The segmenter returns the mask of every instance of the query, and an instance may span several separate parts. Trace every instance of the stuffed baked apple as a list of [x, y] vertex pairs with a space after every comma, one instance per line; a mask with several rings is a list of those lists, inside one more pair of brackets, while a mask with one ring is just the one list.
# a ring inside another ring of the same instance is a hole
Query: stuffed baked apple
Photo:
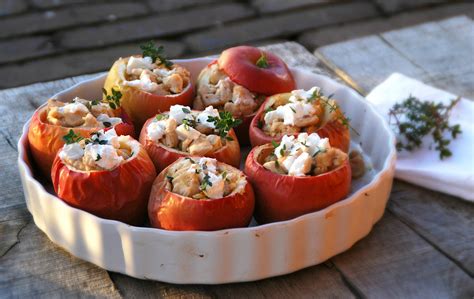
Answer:
[[67, 136], [67, 143], [58, 153], [54, 161], [51, 173], [54, 189], [58, 197], [70, 205], [91, 213], [99, 217], [116, 220], [135, 225], [142, 224], [146, 218], [147, 203], [153, 181], [157, 175], [153, 164], [148, 155], [140, 143], [129, 136], [117, 136], [115, 129], [106, 131], [102, 130], [92, 134], [91, 138], [86, 139], [72, 133]]
[[273, 141], [278, 142], [285, 135], [296, 135], [302, 132], [310, 133], [316, 133], [321, 137], [327, 137], [331, 141], [331, 145], [348, 153], [350, 142], [350, 137], [348, 121], [334, 100], [322, 95], [318, 87], [314, 87], [307, 91], [303, 90], [294, 90], [290, 93], [277, 94], [268, 98], [260, 108], [251, 124], [249, 133], [252, 146], [260, 145], [269, 143]]
[[194, 91], [191, 83], [189, 71], [182, 66], [171, 62], [164, 57], [162, 47], [156, 48], [152, 41], [140, 47], [143, 51], [142, 55], [136, 55], [118, 59], [113, 65], [109, 72], [104, 85], [105, 90], [109, 91], [113, 88], [120, 90], [122, 94], [122, 106], [133, 121], [137, 129], [141, 129], [144, 122], [149, 118], [160, 112], [168, 111], [171, 106], [177, 104], [186, 105], [190, 105], [192, 101]]
[[114, 90], [113, 100], [110, 95], [108, 100], [100, 102], [96, 100], [90, 101], [76, 97], [70, 103], [66, 103], [52, 99], [48, 101], [46, 105], [41, 107], [36, 110], [33, 116], [29, 127], [28, 136], [31, 152], [36, 164], [43, 175], [49, 179], [51, 170], [52, 163], [57, 152], [64, 144], [63, 137], [73, 128], [75, 133], [83, 137], [89, 137], [90, 133], [103, 129], [114, 128], [118, 135], [134, 135], [134, 128], [127, 116], [122, 110], [119, 105], [120, 97], [120, 93]]
[[345, 152], [331, 146], [327, 138], [322, 139], [316, 134], [299, 133], [298, 137], [284, 135], [278, 147], [270, 144], [255, 147], [248, 155], [245, 166], [245, 172], [254, 187], [256, 198], [256, 218], [259, 223], [263, 223], [286, 220], [311, 212], [322, 209], [346, 197], [350, 190], [351, 184], [351, 171], [348, 156]]
[[188, 157], [179, 159], [161, 172], [154, 182], [148, 205], [148, 213], [150, 222], [153, 227], [169, 230], [200, 230], [207, 231], [246, 226], [251, 222], [254, 206], [254, 196], [252, 187], [240, 170], [211, 158], [197, 157]]
[[193, 105], [194, 109], [201, 110], [210, 105], [222, 111], [228, 111], [236, 118], [240, 118], [244, 122], [235, 130], [241, 144], [248, 144], [248, 128], [253, 117], [266, 96], [289, 91], [295, 89], [295, 82], [292, 75], [287, 66], [280, 58], [271, 53], [247, 46], [240, 46], [224, 50], [218, 60], [214, 61], [201, 71], [197, 81], [197, 94]]
[[212, 157], [218, 160], [236, 167], [240, 165], [240, 148], [239, 143], [232, 128], [240, 123], [240, 120], [234, 120], [229, 112], [220, 112], [211, 106], [207, 107], [204, 111], [192, 111], [189, 107], [180, 105], [173, 105], [169, 112], [160, 114], [148, 120], [143, 127], [140, 137], [140, 141], [149, 154], [155, 165], [157, 171], [160, 171], [179, 158], [190, 155]]

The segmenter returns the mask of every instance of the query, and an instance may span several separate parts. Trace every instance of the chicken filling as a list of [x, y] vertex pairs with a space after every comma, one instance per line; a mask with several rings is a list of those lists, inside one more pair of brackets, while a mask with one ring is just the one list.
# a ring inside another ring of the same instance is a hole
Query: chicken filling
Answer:
[[280, 95], [276, 95], [272, 97], [260, 120], [260, 126], [267, 135], [274, 136], [285, 134], [295, 134], [301, 132], [314, 132], [323, 125], [329, 121], [338, 117], [341, 113], [335, 101], [322, 95], [318, 87], [312, 87], [309, 91], [301, 90], [293, 90], [290, 96]]
[[216, 62], [200, 75], [196, 98], [194, 102], [194, 108], [198, 110], [202, 110], [206, 107], [211, 105], [217, 108], [217, 109], [230, 112], [236, 118], [241, 118], [250, 115], [256, 111], [265, 98], [265, 97], [251, 92], [244, 87], [235, 83], [221, 70], [219, 68]]
[[84, 128], [104, 128], [111, 127], [117, 124], [122, 123], [122, 119], [120, 117], [116, 117], [117, 110], [111, 108], [108, 103], [102, 102], [96, 100], [90, 101], [76, 97], [71, 103], [66, 103], [52, 99], [48, 100], [46, 111], [46, 119], [49, 124], [73, 128], [77, 127]]
[[190, 107], [179, 105], [173, 105], [168, 113], [159, 115], [147, 126], [147, 137], [152, 141], [194, 155], [202, 156], [216, 151], [225, 146], [232, 138], [227, 136], [228, 132], [223, 124], [223, 120], [218, 110], [210, 106], [203, 111], [196, 112], [191, 110]]
[[245, 176], [238, 170], [230, 166], [217, 162], [217, 160], [210, 158], [185, 158], [177, 162], [170, 166], [166, 174], [167, 182], [167, 189], [178, 194], [195, 199], [218, 199], [233, 194], [243, 192], [246, 182]]
[[103, 130], [93, 133], [90, 138], [86, 139], [74, 135], [72, 129], [69, 134], [65, 136], [66, 142], [68, 138], [74, 141], [63, 146], [59, 153], [59, 158], [69, 167], [75, 170], [84, 171], [89, 171], [112, 170], [133, 157], [139, 152], [140, 144], [129, 136], [118, 136], [113, 128], [104, 132]]
[[188, 85], [190, 81], [190, 72], [181, 66], [174, 64], [169, 67], [159, 63], [161, 61], [153, 62], [152, 57], [135, 57], [133, 56], [128, 59], [126, 67], [124, 65], [120, 73], [123, 74], [123, 85], [137, 88], [146, 92], [158, 95], [172, 95], [181, 93]]
[[263, 167], [275, 173], [294, 176], [319, 175], [333, 170], [341, 166], [348, 158], [347, 154], [336, 148], [331, 147], [328, 138], [320, 138], [315, 132], [309, 135], [306, 133], [300, 133], [298, 137], [285, 135], [279, 145], [275, 147], [274, 151], [264, 159]]

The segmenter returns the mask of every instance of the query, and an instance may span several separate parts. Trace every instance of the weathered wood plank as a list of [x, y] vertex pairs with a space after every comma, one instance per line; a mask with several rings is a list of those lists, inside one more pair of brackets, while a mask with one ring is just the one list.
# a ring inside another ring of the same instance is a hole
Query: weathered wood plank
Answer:
[[0, 158], [0, 266], [0, 297], [28, 297], [75, 296], [120, 297], [119, 293], [105, 270], [75, 258], [53, 244], [48, 239], [34, 224], [26, 208], [16, 161], [18, 155], [16, 146], [23, 124], [32, 113], [36, 107], [46, 101], [49, 96], [78, 82], [91, 76], [82, 76], [74, 78], [46, 83], [35, 84], [22, 88], [17, 88], [0, 91], [0, 150], [2, 154]]
[[225, 298], [287, 298], [290, 296], [297, 298], [355, 298], [349, 289], [345, 286], [339, 273], [333, 268], [324, 264], [308, 268], [289, 275], [253, 282], [238, 283], [232, 284], [203, 286], [197, 285], [176, 285], [150, 281], [145, 281], [131, 278], [121, 274], [113, 273], [109, 273], [123, 296], [129, 298], [182, 297], [192, 296], [198, 298], [208, 298], [212, 297]]
[[[318, 49], [316, 54], [324, 58], [328, 65], [347, 76], [347, 80], [355, 85], [364, 94], [381, 82], [391, 73], [397, 71], [450, 91], [470, 96], [474, 95], [472, 54], [474, 41], [472, 20], [461, 16], [443, 21], [385, 33], [383, 37], [374, 36], [331, 45]], [[474, 226], [473, 205], [447, 195], [430, 191], [414, 186], [396, 181], [394, 185], [394, 191], [388, 209], [397, 217], [445, 254], [470, 275], [474, 276], [474, 250], [472, 233]], [[376, 54], [377, 51], [369, 49], [374, 45], [380, 50], [388, 50], [387, 54]], [[442, 65], [446, 67], [446, 74], [443, 73]], [[447, 65], [460, 66], [453, 69]], [[364, 64], [371, 64], [367, 68]], [[345, 57], [341, 58], [343, 52]]]
[[[391, 201], [389, 203], [389, 210], [419, 234], [426, 238], [429, 242], [436, 245], [438, 249], [448, 256], [474, 278], [474, 204], [457, 199], [453, 197], [429, 190], [397, 180], [393, 189]], [[425, 210], [429, 207], [428, 211]]]
[[[444, 21], [427, 23], [420, 25], [399, 30], [387, 32], [380, 35], [374, 35], [322, 47], [316, 50], [315, 55], [322, 59], [328, 66], [342, 76], [358, 90], [364, 94], [368, 93], [373, 87], [379, 84], [393, 72], [399, 72], [418, 79], [424, 82], [466, 97], [474, 98], [474, 90], [472, 86], [474, 79], [474, 66], [471, 62], [474, 49], [474, 24], [470, 18], [463, 16], [448, 19]], [[354, 85], [349, 78], [358, 83]]]
[[19, 226], [15, 224], [9, 225], [2, 224], [1, 227], [10, 230], [9, 234], [16, 232], [18, 238], [0, 258], [0, 293], [2, 297], [29, 298], [54, 296], [59, 297], [102, 297], [119, 298], [120, 295], [106, 271], [72, 256], [52, 243], [34, 224], [30, 219], [23, 225]]
[[370, 235], [358, 243], [350, 250], [337, 256], [332, 259], [337, 268], [369, 298], [470, 298], [474, 293], [474, 286], [473, 279], [450, 260], [422, 239], [388, 211], [380, 222], [376, 224]]

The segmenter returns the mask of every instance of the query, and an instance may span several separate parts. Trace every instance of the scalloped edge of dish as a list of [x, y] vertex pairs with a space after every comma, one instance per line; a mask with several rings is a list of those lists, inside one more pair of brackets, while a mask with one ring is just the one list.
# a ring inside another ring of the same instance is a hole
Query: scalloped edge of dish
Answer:
[[[370, 132], [369, 144], [362, 145], [372, 159], [377, 160], [380, 167], [370, 182], [345, 199], [322, 210], [301, 216], [291, 220], [244, 228], [229, 229], [211, 232], [178, 232], [142, 227], [136, 227], [112, 220], [103, 219], [68, 205], [47, 191], [42, 184], [35, 179], [29, 166], [27, 133], [29, 121], [24, 125], [22, 135], [18, 143], [19, 153], [18, 163], [27, 206], [37, 226], [55, 243], [75, 256], [108, 270], [143, 279], [150, 279], [173, 283], [191, 283], [214, 284], [257, 280], [289, 273], [320, 263], [348, 249], [370, 232], [374, 224], [382, 217], [390, 194], [394, 173], [396, 154], [394, 145], [395, 139], [388, 126], [372, 106], [353, 90], [326, 77], [295, 68], [290, 68], [297, 78], [312, 77], [310, 82], [324, 82], [329, 88], [346, 98], [341, 105], [344, 111], [352, 108], [372, 118], [353, 124], [360, 133]], [[87, 86], [104, 82], [105, 74], [95, 78], [81, 82], [55, 95], [59, 98]], [[184, 65], [195, 65], [194, 70], [212, 59], [206, 58], [175, 60]], [[385, 154], [381, 157], [373, 155], [381, 155], [376, 145], [381, 145]], [[191, 70], [194, 79], [197, 74]]]

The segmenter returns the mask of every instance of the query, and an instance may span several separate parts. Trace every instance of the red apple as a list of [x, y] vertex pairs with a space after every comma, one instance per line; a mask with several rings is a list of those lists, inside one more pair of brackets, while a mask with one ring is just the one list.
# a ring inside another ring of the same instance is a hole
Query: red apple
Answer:
[[260, 223], [264, 223], [287, 220], [312, 212], [320, 210], [343, 199], [348, 195], [351, 185], [351, 169], [348, 159], [339, 167], [329, 172], [314, 176], [303, 176], [301, 177], [278, 174], [270, 171], [263, 167], [264, 160], [275, 148], [270, 144], [255, 147], [249, 154], [246, 160], [245, 167], [245, 173], [252, 184], [256, 195], [256, 209], [255, 214], [256, 220]]
[[[178, 150], [153, 141], [148, 138], [148, 125], [153, 121], [155, 117], [148, 119], [144, 125], [140, 134], [140, 142], [144, 147], [150, 156], [158, 172], [162, 170], [177, 160], [182, 157], [188, 157], [192, 154]], [[233, 129], [231, 129], [228, 135], [233, 140], [227, 140], [225, 146], [214, 152], [204, 155], [207, 157], [214, 158], [220, 161], [238, 168], [240, 164], [240, 158], [241, 158], [239, 142]]]
[[125, 75], [126, 66], [130, 57], [122, 58], [116, 61], [111, 68], [104, 84], [104, 88], [110, 95], [113, 88], [122, 92], [121, 105], [132, 120], [136, 127], [138, 133], [145, 121], [149, 118], [161, 112], [168, 111], [172, 105], [176, 105], [178, 104], [187, 106], [191, 105], [194, 94], [194, 89], [191, 80], [181, 93], [170, 95], [157, 95], [141, 90], [137, 88], [123, 85], [123, 79]]
[[140, 149], [135, 156], [124, 162], [114, 169], [109, 171], [81, 171], [75, 170], [64, 164], [62, 160], [57, 155], [54, 161], [51, 173], [52, 182], [57, 196], [70, 205], [93, 214], [99, 217], [121, 221], [133, 225], [138, 225], [143, 224], [146, 218], [147, 205], [148, 199], [153, 182], [156, 177], [156, 172], [152, 162], [144, 148], [140, 144]]
[[[338, 148], [346, 153], [349, 151], [350, 143], [350, 135], [349, 128], [343, 124], [337, 119], [332, 119], [316, 129], [308, 128], [307, 134], [316, 133], [322, 138], [329, 138], [331, 146]], [[266, 109], [272, 105], [274, 101], [274, 97], [284, 97], [288, 98], [290, 96], [289, 92], [284, 94], [279, 94], [268, 98], [260, 107], [250, 125], [249, 134], [252, 147], [269, 143], [273, 141], [277, 142], [281, 141], [283, 135], [292, 135], [296, 136], [299, 134], [282, 134], [274, 136], [267, 135], [260, 127], [258, 123], [263, 121], [263, 116]]]
[[[222, 52], [218, 60], [219, 67], [227, 74], [232, 81], [246, 88], [252, 92], [259, 94], [268, 95], [290, 91], [296, 88], [296, 83], [290, 71], [284, 61], [277, 56], [269, 52], [261, 50], [257, 48], [249, 46], [239, 46], [227, 49]], [[269, 65], [264, 68], [257, 66], [257, 62], [263, 53]]]
[[[29, 128], [28, 137], [31, 153], [36, 164], [39, 169], [41, 174], [49, 180], [52, 164], [55, 156], [58, 151], [64, 144], [63, 136], [68, 134], [69, 130], [73, 130], [76, 134], [86, 138], [90, 137], [90, 133], [100, 130], [102, 128], [72, 128], [49, 124], [47, 121], [47, 106], [45, 105], [37, 109], [32, 117]], [[135, 130], [126, 113], [122, 112], [121, 111], [120, 116], [123, 122], [115, 125], [114, 127], [118, 135], [129, 135], [133, 137], [135, 136]]]
[[[151, 225], [154, 227], [169, 230], [191, 230], [208, 231], [247, 226], [251, 220], [255, 202], [252, 186], [247, 182], [242, 192], [231, 194], [225, 197], [217, 199], [195, 199], [174, 193], [167, 189], [167, 180], [166, 175], [170, 165], [162, 171], [154, 181], [148, 205], [148, 213]], [[222, 167], [233, 168], [223, 163], [218, 162]], [[238, 171], [236, 168], [231, 171]]]

